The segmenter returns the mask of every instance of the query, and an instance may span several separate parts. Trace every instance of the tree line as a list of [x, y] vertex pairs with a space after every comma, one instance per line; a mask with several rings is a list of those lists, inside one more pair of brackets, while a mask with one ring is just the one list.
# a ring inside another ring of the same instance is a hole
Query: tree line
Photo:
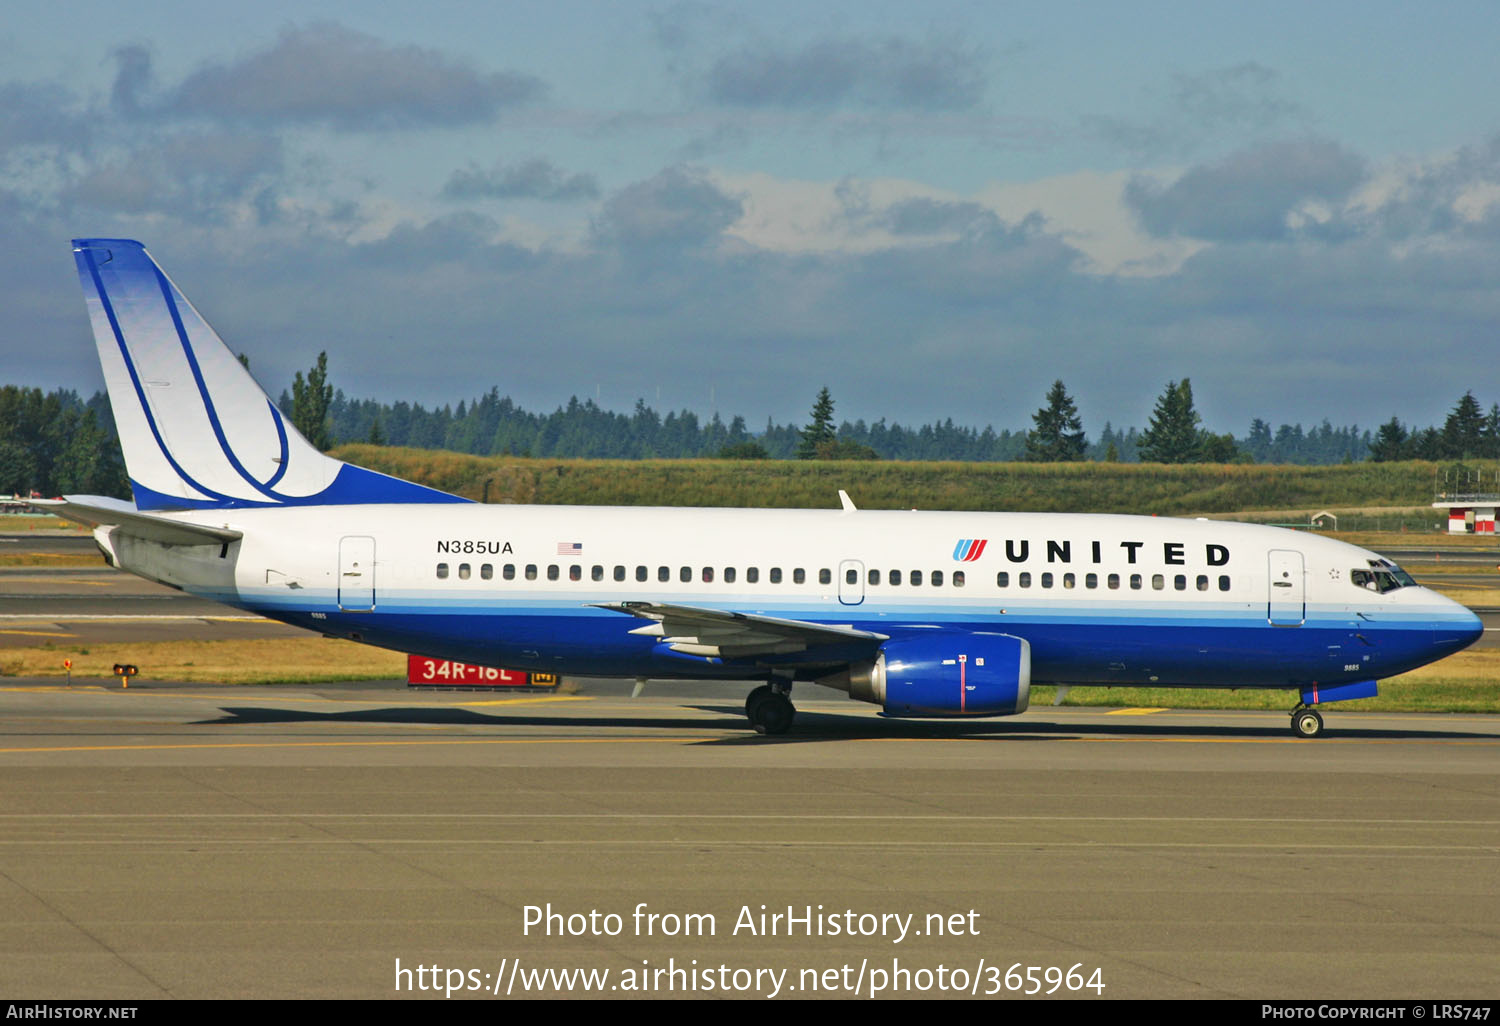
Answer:
[[1446, 420], [1442, 428], [1430, 427], [1420, 430], [1405, 427], [1395, 416], [1380, 427], [1370, 447], [1370, 458], [1378, 462], [1387, 462], [1412, 459], [1438, 460], [1451, 459], [1500, 459], [1500, 404], [1492, 404], [1487, 415], [1471, 391], [1466, 391]]
[[[753, 432], [743, 417], [702, 419], [689, 410], [660, 413], [639, 399], [630, 413], [607, 410], [577, 396], [548, 414], [528, 411], [494, 388], [475, 399], [429, 409], [418, 403], [351, 399], [329, 383], [325, 353], [313, 367], [295, 376], [291, 393], [283, 392], [278, 405], [304, 435], [322, 450], [341, 442], [367, 442], [486, 455], [511, 455], [544, 458], [646, 458], [875, 459], [917, 461], [1011, 462], [1015, 461], [1240, 462], [1322, 465], [1373, 460], [1500, 458], [1500, 403], [1485, 412], [1471, 391], [1464, 394], [1441, 427], [1410, 428], [1394, 417], [1373, 434], [1356, 426], [1334, 427], [1326, 419], [1313, 428], [1254, 420], [1244, 438], [1203, 429], [1188, 378], [1167, 383], [1145, 428], [1116, 429], [1108, 422], [1092, 441], [1085, 432], [1077, 406], [1060, 379], [1047, 392], [1029, 430], [978, 429], [947, 420], [913, 427], [886, 421], [837, 421], [830, 389], [820, 390], [805, 424], [767, 422]], [[98, 494], [129, 497], [129, 489], [106, 393], [81, 399], [76, 392], [0, 385], [0, 494]]]
[[[548, 413], [527, 410], [493, 388], [473, 400], [428, 408], [419, 403], [351, 399], [340, 390], [330, 388], [325, 409], [295, 417], [296, 398], [283, 392], [279, 405], [306, 433], [318, 425], [337, 441], [443, 449], [475, 455], [513, 455], [546, 458], [807, 458], [809, 426], [816, 429], [810, 449], [823, 448], [824, 458], [871, 458], [911, 461], [1013, 462], [1029, 459], [1151, 461], [1148, 452], [1169, 463], [1182, 455], [1180, 445], [1153, 448], [1146, 429], [1105, 425], [1096, 437], [1083, 436], [1081, 425], [1063, 433], [1081, 435], [1081, 450], [1038, 441], [1051, 433], [1050, 423], [1019, 431], [956, 424], [951, 418], [914, 427], [889, 420], [836, 420], [831, 394], [827, 411], [820, 411], [821, 392], [805, 424], [767, 422], [753, 430], [742, 416], [701, 418], [690, 410], [659, 412], [639, 399], [630, 413], [603, 409], [592, 400], [575, 397]], [[1356, 426], [1284, 424], [1274, 429], [1257, 418], [1244, 438], [1207, 434], [1195, 420], [1193, 436], [1203, 443], [1193, 451], [1207, 461], [1326, 465], [1371, 459], [1372, 431]], [[1078, 416], [1064, 387], [1057, 414]], [[1187, 418], [1198, 417], [1191, 407], [1190, 382], [1170, 383], [1175, 391], [1188, 387]], [[1168, 404], [1167, 419], [1182, 416], [1180, 396]], [[1042, 411], [1051, 413], [1055, 398], [1050, 391]]]
[[53, 497], [62, 494], [95, 494], [129, 498], [130, 491], [107, 397], [102, 391], [84, 402], [74, 391], [61, 389], [45, 394], [39, 389], [0, 385], [0, 495]]

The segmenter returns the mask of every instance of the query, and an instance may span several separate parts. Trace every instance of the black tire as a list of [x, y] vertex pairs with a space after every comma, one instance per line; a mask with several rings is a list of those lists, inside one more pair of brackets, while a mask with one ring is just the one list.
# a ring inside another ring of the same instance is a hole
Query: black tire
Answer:
[[756, 720], [755, 709], [758, 704], [773, 694], [773, 690], [770, 685], [762, 685], [753, 689], [747, 696], [745, 704], [745, 713], [752, 723]]
[[769, 736], [784, 734], [792, 725], [796, 711], [789, 699], [784, 696], [772, 693], [756, 704], [751, 721], [756, 732]]
[[1315, 738], [1322, 733], [1324, 726], [1321, 715], [1314, 709], [1307, 708], [1297, 710], [1292, 717], [1292, 730], [1299, 737], [1307, 739]]

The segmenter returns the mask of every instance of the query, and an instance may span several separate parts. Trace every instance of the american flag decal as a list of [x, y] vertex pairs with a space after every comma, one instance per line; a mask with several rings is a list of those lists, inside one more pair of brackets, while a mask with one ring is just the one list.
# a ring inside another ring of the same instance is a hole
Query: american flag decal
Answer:
[[559, 542], [557, 545], [557, 555], [562, 556], [574, 556], [581, 555], [583, 551], [583, 547], [582, 543], [572, 542]]
[[982, 554], [987, 543], [985, 539], [962, 539], [957, 542], [953, 555], [954, 561], [969, 562], [978, 560]]

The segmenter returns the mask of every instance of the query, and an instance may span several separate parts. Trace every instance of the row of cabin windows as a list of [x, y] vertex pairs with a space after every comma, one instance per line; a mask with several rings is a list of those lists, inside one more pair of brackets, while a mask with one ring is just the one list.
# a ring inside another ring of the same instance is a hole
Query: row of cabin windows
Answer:
[[[911, 586], [944, 586], [945, 572], [938, 569], [930, 572], [891, 570], [884, 575], [888, 585], [899, 586], [905, 581]], [[682, 583], [691, 583], [697, 576], [704, 584], [716, 581], [716, 567], [703, 567], [695, 573], [694, 567], [680, 566], [676, 578]], [[667, 583], [673, 579], [672, 567], [658, 565], [654, 576], [658, 582]], [[727, 584], [738, 583], [738, 568], [724, 566], [720, 580]], [[634, 580], [639, 583], [651, 580], [651, 568], [639, 564], [634, 569]], [[545, 578], [550, 581], [562, 580], [563, 568], [555, 563], [545, 568]], [[589, 571], [589, 579], [597, 583], [606, 580], [606, 567], [594, 564]], [[575, 563], [567, 567], [567, 580], [583, 581], [584, 567]], [[760, 583], [760, 567], [744, 568], [744, 583], [755, 584]], [[767, 582], [780, 585], [784, 581], [783, 568], [773, 567], [767, 571]], [[522, 569], [521, 576], [527, 581], [538, 580], [540, 567], [531, 563]], [[807, 573], [802, 567], [790, 570], [791, 583], [798, 585], [807, 583]], [[514, 563], [501, 566], [501, 579], [516, 580], [518, 568]], [[965, 587], [966, 579], [964, 571], [953, 571], [948, 577], [953, 587]], [[479, 578], [486, 581], [494, 578], [494, 564], [485, 563], [479, 566]], [[462, 563], [457, 566], [457, 579], [469, 580], [473, 572], [472, 564]], [[615, 565], [612, 572], [613, 582], [627, 581], [628, 567]], [[833, 571], [825, 568], [817, 571], [818, 584], [832, 585]], [[882, 571], [872, 569], [867, 572], [867, 583], [878, 587], [882, 581]], [[852, 585], [860, 583], [858, 569], [850, 568], [845, 571], [845, 583]], [[436, 569], [437, 579], [449, 579], [450, 564], [438, 562]]]
[[[944, 586], [945, 572], [937, 569], [926, 574], [920, 570], [909, 571], [891, 570], [883, 576], [889, 586], [901, 586], [904, 580], [909, 586]], [[1038, 575], [1040, 588], [1049, 589], [1059, 584], [1064, 590], [1077, 587], [1077, 575], [1071, 572], [1063, 573], [1042, 572]], [[1121, 574], [1111, 573], [1103, 578], [1106, 589], [1119, 590], [1124, 582]], [[681, 566], [676, 574], [680, 583], [691, 583], [695, 577], [694, 567]], [[1102, 581], [1099, 574], [1091, 572], [1083, 575], [1083, 587], [1096, 590]], [[702, 567], [697, 575], [703, 583], [713, 583], [717, 577], [715, 567]], [[574, 563], [567, 568], [567, 580], [583, 581], [584, 567]], [[1211, 590], [1210, 576], [1199, 574], [1192, 584], [1200, 593]], [[660, 565], [656, 570], [656, 581], [666, 584], [672, 580], [672, 568]], [[1130, 574], [1128, 580], [1129, 590], [1142, 590], [1145, 586], [1144, 574]], [[589, 571], [590, 581], [605, 581], [606, 567], [594, 564]], [[639, 565], [634, 568], [634, 581], [647, 582], [651, 576], [649, 567]], [[1171, 585], [1177, 591], [1189, 590], [1188, 575], [1176, 574]], [[745, 584], [758, 584], [760, 579], [759, 568], [751, 567], [744, 570]], [[1015, 576], [1019, 588], [1033, 587], [1033, 573], [1021, 572]], [[724, 567], [721, 580], [727, 584], [737, 583], [737, 567]], [[517, 565], [505, 564], [501, 569], [501, 578], [508, 581], [517, 578]], [[878, 586], [882, 583], [882, 571], [871, 568], [865, 577], [869, 585]], [[530, 563], [521, 572], [527, 581], [539, 579], [539, 566]], [[766, 574], [770, 584], [784, 583], [782, 568], [774, 567]], [[1166, 575], [1155, 574], [1150, 577], [1152, 590], [1166, 590]], [[457, 578], [466, 581], [472, 577], [472, 566], [466, 562], [457, 566]], [[806, 583], [806, 572], [802, 567], [791, 570], [791, 583], [798, 585]], [[627, 581], [627, 566], [615, 565], [611, 576], [615, 582]], [[546, 580], [561, 580], [562, 567], [553, 564], [546, 567]], [[479, 579], [490, 580], [494, 578], [494, 564], [479, 565]], [[964, 588], [966, 580], [964, 571], [952, 571], [951, 586]], [[1011, 572], [1002, 571], [997, 574], [997, 587], [1011, 587]], [[818, 584], [832, 584], [832, 571], [827, 568], [818, 570]], [[1219, 575], [1216, 588], [1222, 592], [1230, 591], [1230, 576]], [[858, 570], [850, 568], [845, 571], [845, 584], [858, 584]], [[440, 580], [450, 576], [449, 563], [438, 563], [436, 573]]]
[[[1057, 582], [1055, 576], [1061, 576], [1060, 584], [1063, 589], [1074, 589], [1077, 584], [1076, 575], [1072, 572], [1055, 575], [1051, 572], [1044, 572], [1039, 575], [1041, 588], [1052, 588]], [[1189, 579], [1187, 575], [1177, 573], [1172, 580], [1173, 589], [1179, 591], [1189, 590]], [[1105, 579], [1105, 586], [1112, 591], [1122, 588], [1122, 575], [1112, 572]], [[1145, 585], [1144, 574], [1130, 574], [1127, 586], [1132, 590], [1142, 590]], [[1210, 576], [1199, 574], [1193, 582], [1197, 591], [1206, 592], [1211, 589]], [[1156, 590], [1165, 590], [1167, 586], [1166, 575], [1154, 573], [1151, 577], [1151, 589]], [[1084, 588], [1097, 589], [1100, 584], [1100, 574], [1090, 572], [1084, 575]], [[1033, 584], [1033, 573], [1022, 572], [1017, 575], [1017, 585], [1022, 588], [1030, 588]], [[1217, 580], [1218, 591], [1229, 592], [1231, 584], [1229, 575], [1220, 575]], [[997, 585], [1002, 588], [1010, 587], [1010, 572], [1002, 571], [997, 574]]]

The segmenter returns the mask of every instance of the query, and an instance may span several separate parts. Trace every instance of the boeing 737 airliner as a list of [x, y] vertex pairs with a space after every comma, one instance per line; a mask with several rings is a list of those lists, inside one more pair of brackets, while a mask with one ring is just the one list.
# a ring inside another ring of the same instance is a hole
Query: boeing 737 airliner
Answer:
[[1131, 516], [861, 511], [845, 495], [839, 511], [487, 506], [340, 462], [307, 444], [137, 241], [84, 238], [74, 250], [135, 501], [73, 495], [52, 505], [59, 514], [88, 524], [111, 563], [140, 576], [324, 634], [436, 657], [560, 674], [762, 681], [745, 703], [751, 725], [773, 735], [791, 727], [793, 683], [822, 683], [898, 716], [996, 716], [1024, 712], [1032, 683], [1284, 689], [1298, 696], [1291, 727], [1303, 738], [1322, 732], [1319, 704], [1376, 694], [1376, 680], [1429, 663], [1474, 642], [1482, 628], [1473, 612], [1426, 589], [1378, 554], [1322, 537], [1255, 525]]

